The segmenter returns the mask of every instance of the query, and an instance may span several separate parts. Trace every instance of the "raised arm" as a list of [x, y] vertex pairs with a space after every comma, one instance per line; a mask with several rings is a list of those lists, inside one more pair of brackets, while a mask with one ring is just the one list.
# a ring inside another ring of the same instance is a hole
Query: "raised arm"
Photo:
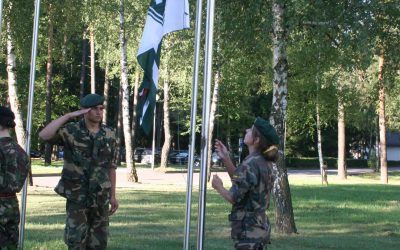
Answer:
[[222, 160], [224, 164], [231, 179], [232, 179], [232, 177], [236, 168], [231, 159], [230, 154], [226, 147], [221, 141], [217, 140], [215, 142], [215, 149], [218, 154]]
[[54, 137], [58, 129], [67, 122], [71, 119], [88, 112], [90, 108], [86, 109], [83, 109], [69, 113], [66, 114], [49, 123], [46, 127], [41, 130], [39, 134], [40, 139], [45, 140], [43, 141], [49, 140]]

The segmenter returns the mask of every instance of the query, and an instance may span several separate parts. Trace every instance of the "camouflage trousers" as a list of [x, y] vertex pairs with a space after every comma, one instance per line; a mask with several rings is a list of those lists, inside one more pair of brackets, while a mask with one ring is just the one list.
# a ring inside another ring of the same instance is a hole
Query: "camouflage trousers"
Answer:
[[18, 201], [16, 197], [12, 197], [10, 198], [0, 198], [0, 249], [5, 250], [18, 249], [19, 231], [19, 226], [20, 218]]
[[251, 240], [238, 240], [236, 241], [234, 246], [236, 250], [266, 250], [267, 248], [264, 244], [259, 242], [255, 242]]
[[107, 243], [109, 220], [109, 203], [104, 203], [97, 206], [89, 207], [67, 200], [66, 208], [67, 216], [64, 236], [64, 240], [67, 245], [69, 250], [100, 250], [107, 249]]

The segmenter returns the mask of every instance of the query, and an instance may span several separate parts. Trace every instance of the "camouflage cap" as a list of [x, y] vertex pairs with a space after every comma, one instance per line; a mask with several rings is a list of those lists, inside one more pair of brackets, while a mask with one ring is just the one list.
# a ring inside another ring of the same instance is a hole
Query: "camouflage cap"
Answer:
[[80, 104], [81, 107], [86, 108], [95, 107], [95, 106], [103, 104], [104, 100], [104, 97], [97, 94], [88, 94], [88, 95], [81, 99]]
[[262, 118], [258, 117], [255, 120], [254, 125], [265, 138], [273, 144], [276, 145], [280, 144], [279, 143], [279, 137], [274, 127], [267, 121]]

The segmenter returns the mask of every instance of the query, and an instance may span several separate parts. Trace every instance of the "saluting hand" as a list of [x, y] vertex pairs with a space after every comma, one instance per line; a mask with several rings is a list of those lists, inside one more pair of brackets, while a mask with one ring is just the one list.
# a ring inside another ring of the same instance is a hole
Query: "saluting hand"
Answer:
[[70, 119], [77, 117], [90, 111], [92, 109], [90, 108], [85, 108], [87, 109], [82, 109], [72, 112], [68, 114]]

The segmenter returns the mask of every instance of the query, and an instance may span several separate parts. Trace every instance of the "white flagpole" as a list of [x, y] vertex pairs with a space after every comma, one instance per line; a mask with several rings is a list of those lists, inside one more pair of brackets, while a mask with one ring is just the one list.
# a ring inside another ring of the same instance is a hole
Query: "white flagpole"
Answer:
[[192, 192], [193, 180], [193, 169], [195, 145], [196, 131], [196, 124], [198, 89], [198, 77], [199, 71], [200, 49], [201, 30], [202, 4], [202, 0], [197, 0], [196, 15], [195, 38], [195, 42], [194, 51], [195, 49], [194, 60], [192, 85], [191, 120], [191, 126], [190, 124], [191, 135], [189, 153], [188, 169], [187, 176], [187, 182], [186, 205], [185, 223], [184, 244], [184, 250], [189, 250], [190, 227], [191, 207]]
[[206, 200], [207, 178], [207, 163], [208, 153], [209, 131], [210, 109], [211, 84], [212, 74], [212, 63], [213, 41], [214, 12], [215, 7], [215, 0], [207, 0], [207, 11], [206, 34], [206, 50], [205, 55], [204, 76], [205, 74], [203, 88], [204, 88], [203, 99], [202, 126], [201, 149], [201, 166], [199, 194], [199, 208], [198, 227], [197, 250], [203, 250], [204, 239], [205, 229], [205, 208]]
[[[30, 73], [28, 108], [27, 120], [26, 135], [27, 133], [26, 142], [26, 146], [25, 150], [28, 155], [30, 155], [30, 141], [31, 137], [32, 117], [34, 90], [35, 79], [36, 61], [37, 43], [39, 22], [40, 8], [40, 0], [36, 0], [35, 3], [34, 24], [33, 29], [33, 36], [32, 43]], [[27, 180], [26, 180], [22, 191], [21, 206], [20, 234], [19, 237], [19, 250], [23, 249], [24, 234], [25, 222], [26, 206], [27, 186]]]
[[156, 97], [156, 102], [154, 107], [153, 118], [153, 126], [152, 143], [152, 156], [151, 169], [154, 170], [155, 160], [155, 144], [156, 124], [156, 120], [157, 104], [157, 99]]

